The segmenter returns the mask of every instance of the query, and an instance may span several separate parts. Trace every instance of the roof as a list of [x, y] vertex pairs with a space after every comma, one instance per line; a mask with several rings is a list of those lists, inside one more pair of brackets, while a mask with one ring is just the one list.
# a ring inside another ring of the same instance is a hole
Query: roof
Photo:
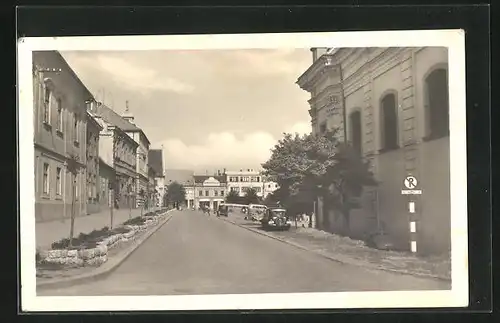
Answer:
[[202, 183], [206, 180], [212, 177], [221, 183], [226, 183], [226, 176], [222, 176], [204, 175], [194, 175], [193, 178], [194, 176], [195, 183]]
[[192, 170], [178, 169], [165, 169], [164, 173], [165, 175], [165, 184], [167, 185], [173, 182], [178, 182], [178, 183], [186, 186], [189, 185], [193, 185], [193, 177], [194, 173]]
[[122, 118], [122, 117], [110, 108], [103, 104], [100, 104], [97, 109], [97, 114], [103, 118], [106, 121], [118, 127], [124, 131], [141, 131], [141, 129]]
[[157, 176], [163, 176], [163, 165], [162, 150], [160, 149], [150, 149], [148, 153], [148, 158], [149, 164], [150, 166]]
[[[94, 128], [98, 130], [99, 133], [103, 128], [103, 127], [100, 122], [98, 122], [95, 118], [93, 113], [89, 111], [88, 110], [86, 114], [87, 116], [87, 120], [91, 122], [88, 122], [88, 124], [90, 124], [94, 125]], [[91, 130], [89, 128], [89, 127], [87, 129]]]

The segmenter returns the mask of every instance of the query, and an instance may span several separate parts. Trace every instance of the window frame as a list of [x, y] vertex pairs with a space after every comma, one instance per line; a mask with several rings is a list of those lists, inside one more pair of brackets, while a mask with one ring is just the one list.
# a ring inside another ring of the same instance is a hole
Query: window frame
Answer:
[[56, 167], [56, 196], [61, 197], [62, 195], [62, 168], [60, 167]]
[[45, 196], [49, 196], [50, 194], [50, 164], [46, 162], [43, 162], [42, 167], [42, 194]]
[[[379, 130], [380, 138], [380, 147], [379, 152], [382, 153], [397, 150], [400, 148], [399, 137], [400, 139], [399, 118], [399, 111], [398, 98], [397, 91], [393, 90], [389, 90], [382, 94], [379, 102], [379, 106], [380, 132]], [[393, 97], [394, 101], [392, 112], [394, 113], [394, 129], [395, 131], [394, 146], [388, 145], [388, 143], [386, 127], [388, 116], [386, 112], [388, 110], [387, 105], [384, 104], [384, 101], [390, 97]]]

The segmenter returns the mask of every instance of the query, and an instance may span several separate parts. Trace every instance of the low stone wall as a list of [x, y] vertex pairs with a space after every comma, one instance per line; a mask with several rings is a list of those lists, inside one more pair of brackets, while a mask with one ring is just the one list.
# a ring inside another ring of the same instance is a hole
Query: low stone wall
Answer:
[[130, 231], [109, 236], [98, 242], [96, 248], [76, 250], [76, 249], [71, 250], [65, 249], [57, 250], [39, 251], [38, 256], [39, 257], [38, 261], [40, 264], [57, 265], [68, 267], [93, 266], [99, 266], [107, 261], [108, 250], [116, 247], [122, 243], [131, 240], [137, 234], [144, 231], [148, 228], [159, 224], [160, 219], [164, 217], [165, 213], [159, 215], [147, 217], [143, 225], [126, 225], [122, 227], [130, 230]]

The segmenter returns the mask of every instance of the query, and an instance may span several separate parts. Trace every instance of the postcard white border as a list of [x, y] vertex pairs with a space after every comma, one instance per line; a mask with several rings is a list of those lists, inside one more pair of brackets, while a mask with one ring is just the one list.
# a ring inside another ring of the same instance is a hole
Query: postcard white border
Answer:
[[[18, 41], [19, 135], [19, 159], [21, 251], [21, 299], [23, 311], [100, 311], [171, 310], [232, 310], [255, 309], [297, 309], [338, 308], [462, 307], [468, 306], [468, 265], [467, 210], [465, 74], [465, 34], [463, 30], [434, 30], [414, 31], [379, 31], [357, 32], [267, 34], [215, 35], [135, 36], [64, 37], [45, 37], [23, 38]], [[45, 50], [67, 51], [72, 50], [156, 50], [207, 49], [279, 48], [342, 47], [415, 47], [434, 46], [448, 47], [449, 62], [450, 107], [450, 153], [451, 205], [452, 267], [452, 289], [447, 291], [405, 291], [321, 293], [308, 293], [306, 297], [299, 293], [275, 294], [200, 295], [190, 296], [117, 296], [95, 297], [58, 297], [36, 296], [35, 257], [35, 228], [34, 203], [26, 203], [34, 200], [34, 153], [33, 140], [32, 51]], [[301, 299], [300, 305], [296, 300]]]

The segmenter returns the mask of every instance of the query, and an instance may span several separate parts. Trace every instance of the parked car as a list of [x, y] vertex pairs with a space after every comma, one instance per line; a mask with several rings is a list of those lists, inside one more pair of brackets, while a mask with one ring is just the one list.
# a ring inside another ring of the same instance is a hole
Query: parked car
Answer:
[[264, 214], [267, 209], [268, 208], [264, 205], [256, 204], [249, 204], [248, 209], [247, 215], [246, 215], [245, 219], [249, 219], [253, 221], [260, 221], [264, 215]]
[[229, 211], [229, 209], [227, 205], [220, 205], [217, 211], [217, 216], [226, 216], [227, 218]]
[[288, 217], [285, 209], [281, 208], [268, 208], [264, 213], [264, 215], [260, 221], [263, 228], [269, 230], [273, 229], [280, 230], [289, 230], [292, 223]]

